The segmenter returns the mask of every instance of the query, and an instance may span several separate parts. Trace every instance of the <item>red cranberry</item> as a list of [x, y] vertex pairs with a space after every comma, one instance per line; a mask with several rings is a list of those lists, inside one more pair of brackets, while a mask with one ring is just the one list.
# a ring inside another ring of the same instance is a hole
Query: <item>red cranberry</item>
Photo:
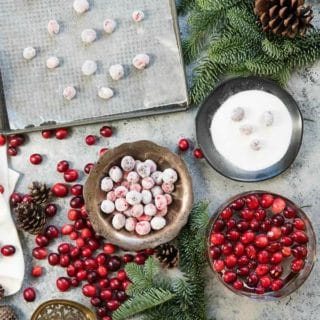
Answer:
[[74, 231], [70, 233], [69, 238], [72, 240], [77, 240], [79, 237], [77, 232], [75, 231]]
[[281, 244], [278, 242], [272, 242], [274, 243], [269, 243], [271, 244], [267, 246], [266, 249], [268, 252], [273, 253], [274, 253], [281, 250]]
[[212, 233], [211, 236], [211, 244], [214, 245], [222, 245], [224, 243], [225, 239], [223, 234], [221, 233]]
[[260, 222], [256, 219], [255, 218], [251, 220], [250, 225], [250, 229], [252, 229], [254, 231], [259, 231], [260, 227]]
[[107, 306], [110, 311], [114, 311], [118, 309], [120, 306], [120, 302], [116, 300], [111, 300], [107, 302]]
[[284, 282], [283, 284], [283, 280], [279, 279], [275, 279], [277, 280], [273, 280], [271, 284], [271, 289], [272, 291], [276, 291], [280, 290], [283, 286]]
[[[233, 268], [237, 263], [237, 259], [235, 255], [232, 254], [225, 257], [225, 265], [229, 268]], [[246, 256], [245, 258], [247, 258]], [[240, 258], [239, 259], [240, 261]]]
[[36, 293], [34, 288], [30, 287], [25, 289], [24, 288], [23, 295], [23, 296], [26, 302], [33, 302], [36, 298]]
[[277, 214], [281, 213], [285, 208], [286, 207], [286, 203], [285, 200], [279, 197], [278, 197], [276, 198], [275, 198], [271, 208], [274, 213]]
[[259, 205], [259, 200], [257, 196], [253, 195], [248, 195], [250, 196], [246, 197], [245, 202], [246, 200], [246, 204], [248, 208], [253, 210], [258, 209]]
[[108, 258], [106, 254], [104, 253], [100, 253], [99, 256], [98, 254], [96, 258], [95, 258], [98, 265], [100, 266], [105, 265], [106, 262]]
[[77, 247], [73, 247], [72, 249], [71, 247], [70, 253], [70, 257], [73, 259], [75, 259], [79, 257], [80, 255], [80, 249]]
[[57, 139], [62, 140], [66, 138], [67, 138], [68, 134], [68, 130], [64, 128], [60, 128], [55, 131], [55, 135]]
[[282, 237], [280, 240], [281, 245], [287, 246], [291, 246], [293, 243], [293, 241], [291, 237], [285, 236], [286, 237]]
[[11, 245], [6, 245], [2, 247], [1, 250], [1, 254], [4, 256], [10, 256], [14, 255], [14, 254], [16, 251], [15, 247]]
[[97, 268], [97, 272], [100, 278], [106, 278], [108, 274], [108, 271], [106, 267], [104, 266], [100, 266]]
[[81, 233], [81, 237], [84, 239], [88, 239], [92, 237], [92, 233], [90, 229], [89, 228], [86, 228], [82, 229]]
[[82, 238], [78, 238], [77, 240], [76, 238], [76, 244], [78, 248], [81, 248], [85, 246], [85, 242]]
[[241, 198], [236, 200], [231, 204], [232, 209], [239, 210], [243, 208], [245, 204], [245, 203], [244, 199]]
[[123, 281], [127, 279], [127, 275], [125, 271], [126, 270], [119, 270], [117, 274], [117, 278], [121, 281]]
[[216, 271], [217, 273], [218, 271], [218, 273], [223, 271], [225, 266], [224, 261], [222, 260], [216, 260], [215, 262], [214, 260], [213, 266]]
[[260, 266], [259, 264], [255, 270], [256, 274], [260, 277], [266, 275], [269, 271], [270, 269], [268, 265], [266, 264], [260, 264]]
[[24, 143], [25, 139], [23, 135], [20, 135], [16, 134], [14, 135], [10, 135], [8, 141], [9, 139], [9, 145], [10, 147], [14, 147], [16, 148], [20, 146]]
[[269, 253], [265, 250], [263, 250], [259, 252], [257, 256], [257, 259], [260, 264], [266, 264], [268, 263], [270, 258]]
[[8, 155], [12, 156], [16, 156], [18, 153], [17, 148], [13, 147], [9, 147], [7, 150]]
[[123, 290], [127, 290], [130, 285], [131, 285], [131, 281], [129, 279], [127, 280], [126, 280], [122, 282], [122, 286]]
[[[98, 283], [99, 287], [102, 289], [109, 287], [109, 281], [106, 277], [105, 279], [100, 279]], [[111, 294], [112, 296], [112, 293]]]
[[271, 194], [263, 194], [261, 198], [261, 199], [260, 203], [263, 208], [268, 208], [273, 204], [274, 198]]
[[56, 253], [50, 253], [48, 257], [48, 263], [53, 266], [58, 265], [60, 261], [60, 255]]
[[66, 224], [62, 226], [61, 230], [61, 234], [64, 235], [70, 235], [71, 233], [72, 231], [73, 233], [74, 228], [73, 226], [69, 224]]
[[10, 198], [10, 202], [12, 206], [16, 206], [18, 204], [22, 202], [22, 196], [18, 193], [15, 192], [11, 194]]
[[68, 170], [64, 172], [64, 180], [67, 182], [72, 182], [76, 181], [79, 177], [79, 174], [77, 170], [73, 169], [68, 169]]
[[91, 297], [90, 301], [91, 305], [97, 307], [101, 306], [102, 302], [102, 300], [100, 298], [96, 297]]
[[231, 242], [229, 242], [225, 243], [223, 246], [222, 244], [221, 250], [222, 248], [222, 253], [226, 256], [231, 254], [233, 251], [233, 246]]
[[112, 128], [108, 126], [105, 126], [101, 128], [100, 131], [100, 135], [104, 137], [111, 137], [113, 132], [112, 133]]
[[237, 261], [239, 266], [247, 266], [249, 262], [249, 258], [247, 256], [243, 255], [244, 256], [239, 257], [238, 261]]
[[134, 256], [130, 254], [126, 254], [122, 257], [123, 263], [127, 264], [128, 263], [133, 262], [134, 258]]
[[270, 218], [266, 218], [261, 224], [260, 229], [261, 227], [261, 231], [266, 232], [270, 231], [272, 226], [272, 222]]
[[106, 290], [102, 290], [100, 294], [101, 299], [105, 301], [107, 301], [111, 299], [112, 299], [113, 293], [111, 289], [104, 289]]
[[76, 221], [80, 216], [80, 215], [79, 211], [74, 209], [70, 209], [68, 212], [68, 219], [72, 221]]
[[42, 275], [43, 271], [42, 267], [38, 266], [34, 266], [32, 269], [31, 273], [33, 277], [40, 277]]
[[271, 220], [272, 220], [272, 224], [279, 227], [283, 225], [285, 221], [284, 217], [282, 215], [278, 214], [277, 214], [273, 216]]
[[286, 222], [286, 224], [285, 222], [281, 228], [281, 231], [283, 235], [290, 235], [292, 233], [293, 229], [293, 224], [289, 222]]
[[101, 156], [105, 154], [108, 150], [108, 148], [101, 148], [99, 152], [99, 156]]
[[126, 301], [128, 297], [126, 293], [124, 291], [120, 290], [121, 291], [117, 291], [116, 295], [116, 299], [120, 302], [122, 302]]
[[31, 164], [36, 165], [37, 165], [41, 164], [43, 159], [41, 155], [39, 154], [32, 154], [29, 159]]
[[120, 280], [116, 278], [112, 278], [111, 280], [110, 278], [110, 288], [113, 290], [119, 290], [121, 287], [121, 282]]
[[245, 248], [246, 254], [249, 257], [247, 258], [254, 259], [255, 259], [257, 255], [257, 253], [256, 248], [252, 245], [250, 245]]
[[275, 265], [270, 268], [270, 274], [272, 278], [278, 278], [282, 275], [283, 271], [283, 267], [280, 265]]
[[237, 224], [237, 223], [235, 219], [230, 219], [230, 220], [226, 222], [227, 229], [229, 230], [234, 228]]
[[241, 232], [246, 232], [244, 231], [248, 230], [249, 226], [248, 222], [244, 221], [239, 221], [237, 224], [237, 229]]
[[248, 275], [250, 271], [248, 267], [239, 267], [237, 270], [237, 274], [243, 277]]
[[45, 207], [45, 212], [47, 217], [54, 217], [56, 215], [57, 211], [57, 206], [54, 204], [51, 203], [49, 204]]
[[198, 159], [202, 159], [204, 156], [202, 150], [199, 148], [195, 148], [197, 149], [194, 149], [193, 153], [194, 157]]
[[6, 136], [2, 134], [0, 134], [0, 146], [2, 146], [6, 144]]
[[76, 275], [76, 279], [80, 282], [86, 279], [87, 277], [87, 271], [85, 270], [81, 270], [79, 271], [78, 271]]
[[53, 193], [56, 197], [65, 197], [67, 196], [69, 191], [67, 186], [65, 184], [61, 183], [55, 183], [57, 184], [53, 185], [52, 189], [51, 189]]
[[85, 258], [84, 264], [86, 269], [89, 270], [95, 270], [97, 267], [98, 266], [96, 260], [92, 258], [87, 258], [86, 260]]
[[210, 249], [210, 255], [213, 260], [214, 258], [214, 260], [219, 258], [221, 254], [221, 249], [219, 247], [215, 246], [211, 246]]
[[102, 306], [98, 308], [96, 312], [96, 314], [99, 315], [97, 316], [101, 318], [106, 316], [108, 312], [108, 310], [106, 306]]
[[82, 196], [79, 196], [71, 198], [70, 202], [70, 206], [74, 209], [78, 209], [82, 207], [84, 204], [84, 200]]
[[219, 232], [223, 230], [225, 226], [225, 222], [223, 220], [219, 219], [214, 223], [213, 227], [213, 231], [215, 232]]
[[89, 174], [94, 166], [94, 163], [90, 163], [86, 164], [84, 168], [84, 172], [87, 174]]
[[58, 252], [61, 254], [66, 254], [70, 252], [70, 244], [66, 243], [63, 243], [59, 245], [58, 248]]
[[251, 270], [255, 269], [256, 268], [258, 264], [256, 260], [250, 260], [248, 264], [248, 268]]
[[246, 282], [249, 287], [256, 287], [259, 281], [259, 278], [256, 273], [251, 273], [247, 278]]
[[234, 250], [233, 251], [236, 256], [240, 256], [244, 254], [245, 248], [243, 244], [239, 242], [237, 242], [234, 247]]
[[299, 230], [295, 230], [297, 231], [294, 231], [292, 235], [292, 239], [299, 244], [306, 244], [308, 242], [308, 238], [307, 234], [303, 231]]
[[241, 242], [244, 244], [248, 244], [254, 241], [255, 239], [255, 233], [251, 231], [246, 231], [241, 237]]
[[65, 160], [63, 160], [57, 163], [57, 167], [56, 168], [58, 172], [62, 173], [66, 172], [69, 168], [69, 162]]
[[71, 282], [69, 278], [63, 277], [59, 277], [56, 281], [56, 285], [58, 289], [62, 292], [63, 292], [67, 291], [70, 287], [71, 286]]
[[79, 286], [79, 282], [76, 278], [72, 278], [74, 279], [71, 279], [71, 286], [74, 287], [78, 287]]
[[33, 249], [32, 254], [35, 259], [42, 260], [47, 258], [48, 254], [47, 249], [45, 249], [47, 248], [37, 247]]
[[112, 320], [111, 316], [105, 316], [101, 319], [104, 320]]
[[239, 239], [240, 237], [240, 233], [236, 230], [230, 230], [227, 234], [227, 238], [232, 241], [235, 241]]
[[83, 270], [85, 267], [84, 261], [83, 261], [79, 259], [78, 259], [74, 261], [73, 265], [79, 270]]
[[87, 274], [87, 281], [92, 284], [98, 281], [99, 280], [99, 276], [97, 272], [95, 271], [89, 271]]
[[260, 222], [265, 220], [266, 216], [266, 211], [263, 209], [259, 209], [255, 211], [254, 215], [257, 220], [260, 221]]
[[0, 185], [0, 193], [3, 194], [5, 190], [3, 186], [4, 185]]
[[294, 272], [298, 272], [303, 269], [305, 263], [304, 260], [300, 259], [294, 259], [291, 263], [291, 270]]
[[272, 227], [270, 231], [268, 231], [267, 236], [270, 240], [276, 240], [280, 238], [282, 234], [281, 231], [282, 230], [278, 227]]
[[43, 235], [40, 234], [36, 236], [35, 239], [36, 244], [40, 247], [44, 247], [48, 245], [49, 243], [49, 241], [47, 237]]
[[245, 208], [246, 209], [241, 210], [240, 215], [244, 220], [251, 221], [253, 219], [254, 215], [254, 211], [253, 211], [249, 209]]
[[83, 194], [83, 186], [79, 184], [76, 184], [72, 186], [70, 190], [72, 195], [75, 196], [82, 196]]
[[224, 220], [229, 220], [231, 218], [233, 214], [233, 210], [229, 207], [227, 208], [225, 208], [220, 215], [220, 217]]
[[32, 196], [27, 194], [28, 195], [24, 195], [22, 199], [22, 202], [25, 203], [29, 203], [29, 204], [33, 202], [33, 197]]
[[60, 257], [60, 259], [59, 263], [61, 267], [67, 267], [69, 266], [71, 261], [70, 256], [66, 254], [62, 254]]
[[261, 278], [260, 281], [261, 286], [265, 288], [269, 288], [272, 282], [270, 278], [267, 276], [265, 276]]
[[228, 271], [224, 273], [223, 278], [224, 282], [229, 284], [234, 282], [237, 278], [237, 276], [235, 272], [232, 271]]
[[82, 256], [87, 258], [92, 256], [92, 250], [88, 247], [84, 247], [83, 249], [82, 247], [81, 254]]
[[76, 275], [77, 271], [76, 267], [74, 265], [70, 265], [66, 267], [68, 268], [66, 269], [68, 276], [73, 277]]
[[297, 245], [292, 248], [292, 255], [297, 259], [302, 259], [306, 258], [308, 251], [306, 247], [304, 246]]
[[296, 218], [293, 223], [294, 227], [299, 230], [305, 230], [305, 225], [304, 221], [300, 218]]
[[280, 264], [282, 262], [283, 258], [283, 256], [281, 252], [277, 252], [273, 254], [272, 255], [270, 259], [270, 263], [276, 265], [276, 264]]
[[290, 219], [295, 217], [296, 215], [296, 210], [293, 208], [289, 206], [286, 206], [285, 211], [284, 209], [283, 214], [286, 218]]
[[49, 225], [45, 230], [45, 235], [49, 240], [57, 238], [59, 236], [59, 232], [58, 228], [52, 225]]
[[260, 285], [259, 285], [254, 289], [256, 290], [254, 290], [256, 294], [260, 294], [261, 295], [265, 293], [265, 288]]
[[283, 247], [281, 251], [281, 252], [284, 257], [288, 257], [291, 256], [292, 251], [290, 247]]
[[86, 144], [90, 146], [95, 144], [97, 140], [95, 136], [93, 135], [89, 135], [87, 136], [86, 136], [85, 140]]
[[266, 247], [269, 243], [268, 239], [266, 235], [261, 235], [263, 234], [256, 236], [255, 240], [255, 244], [258, 248], [262, 248]]
[[[114, 256], [110, 258], [106, 265], [108, 269], [108, 270], [113, 271], [118, 271], [121, 267], [121, 260], [119, 257], [115, 256]], [[138, 254], [135, 258], [135, 262], [138, 264], [144, 264], [145, 260], [145, 256], [140, 254]]]
[[48, 139], [52, 137], [53, 135], [53, 131], [49, 130], [43, 130], [42, 132], [42, 136], [44, 139]]

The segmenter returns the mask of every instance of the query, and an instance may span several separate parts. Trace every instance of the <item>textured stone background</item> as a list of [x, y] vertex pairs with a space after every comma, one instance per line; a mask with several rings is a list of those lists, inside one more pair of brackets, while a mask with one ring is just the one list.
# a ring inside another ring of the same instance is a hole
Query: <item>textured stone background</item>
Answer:
[[[292, 166], [282, 175], [266, 182], [256, 183], [241, 183], [228, 180], [217, 173], [203, 160], [195, 160], [189, 151], [183, 156], [192, 175], [196, 201], [205, 198], [211, 202], [211, 213], [231, 196], [247, 190], [262, 189], [279, 193], [290, 198], [301, 206], [311, 206], [306, 210], [313, 223], [317, 236], [320, 228], [319, 201], [320, 186], [319, 182], [320, 134], [320, 110], [319, 106], [320, 96], [320, 63], [297, 73], [292, 77], [287, 89], [292, 93], [301, 108], [305, 121], [304, 138], [300, 153]], [[17, 189], [25, 192], [27, 184], [34, 180], [38, 180], [53, 183], [61, 180], [60, 176], [55, 170], [55, 164], [60, 160], [65, 159], [70, 161], [75, 168], [82, 169], [86, 163], [95, 161], [99, 149], [105, 146], [112, 147], [121, 143], [141, 139], [149, 139], [168, 147], [172, 150], [176, 150], [176, 144], [180, 137], [187, 137], [195, 141], [195, 129], [194, 120], [196, 109], [187, 112], [126, 121], [119, 121], [112, 124], [116, 129], [116, 134], [110, 139], [101, 139], [98, 145], [89, 147], [84, 144], [84, 137], [89, 134], [98, 134], [100, 125], [93, 125], [74, 128], [71, 137], [65, 141], [51, 140], [43, 140], [39, 133], [30, 134], [28, 143], [22, 147], [20, 156], [12, 159], [12, 167], [23, 174]], [[309, 278], [304, 285], [289, 297], [275, 302], [258, 302], [237, 296], [230, 292], [214, 278], [208, 268], [204, 268], [208, 278], [207, 292], [209, 297], [209, 315], [218, 320], [311, 320], [320, 318], [320, 288], [318, 276], [320, 272], [319, 264], [317, 263]], [[20, 233], [22, 243], [25, 250], [25, 259], [27, 263], [26, 275], [23, 287], [34, 286], [37, 291], [37, 300], [33, 303], [26, 304], [23, 300], [21, 292], [10, 298], [5, 299], [4, 303], [12, 304], [19, 310], [20, 320], [30, 319], [32, 312], [40, 303], [53, 298], [61, 298], [72, 299], [88, 305], [88, 300], [83, 297], [79, 289], [73, 290], [64, 294], [56, 291], [55, 284], [55, 278], [64, 274], [62, 269], [49, 267], [46, 262], [38, 263], [45, 266], [46, 272], [42, 278], [34, 280], [29, 277], [32, 262], [30, 252], [34, 245], [32, 237]], [[54, 224], [61, 226], [66, 219], [67, 201], [59, 201], [60, 210], [58, 215], [52, 220]], [[46, 155], [43, 164], [39, 167], [30, 165], [28, 161], [29, 155], [35, 152]], [[185, 30], [185, 22], [181, 21], [182, 29]], [[55, 248], [58, 243], [54, 243], [51, 248]], [[316, 18], [318, 26], [320, 20]], [[316, 10], [318, 17], [320, 12]], [[86, 181], [83, 176], [82, 182]]]

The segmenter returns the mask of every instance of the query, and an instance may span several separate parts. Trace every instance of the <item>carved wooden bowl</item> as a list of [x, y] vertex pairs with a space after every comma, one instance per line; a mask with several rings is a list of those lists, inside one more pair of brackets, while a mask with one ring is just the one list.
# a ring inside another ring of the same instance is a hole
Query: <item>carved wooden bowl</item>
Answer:
[[[123, 144], [105, 153], [99, 160], [90, 173], [84, 187], [84, 195], [87, 211], [91, 222], [97, 233], [104, 237], [110, 242], [119, 246], [120, 248], [128, 250], [141, 250], [147, 248], [152, 248], [169, 241], [175, 238], [186, 223], [192, 206], [193, 200], [192, 181], [185, 164], [181, 157], [167, 149], [149, 141], [138, 141], [136, 142]], [[153, 159], [157, 164], [161, 171], [170, 167], [176, 170], [178, 174], [178, 180], [175, 184], [175, 192], [172, 194], [174, 202], [169, 206], [167, 216], [166, 214], [167, 224], [161, 231], [151, 231], [151, 233], [145, 236], [140, 236], [133, 232], [129, 232], [123, 229], [119, 231], [114, 229], [111, 224], [113, 214], [107, 215], [100, 210], [100, 205], [107, 195], [100, 188], [100, 181], [107, 175], [110, 168], [114, 165], [120, 165], [121, 159], [127, 155], [132, 155], [135, 159], [143, 161], [147, 159]]]

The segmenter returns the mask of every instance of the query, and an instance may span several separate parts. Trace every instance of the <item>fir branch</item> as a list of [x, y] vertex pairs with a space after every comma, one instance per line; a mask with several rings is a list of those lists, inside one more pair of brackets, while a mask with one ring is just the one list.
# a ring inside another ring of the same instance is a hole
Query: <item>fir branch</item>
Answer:
[[177, 4], [177, 10], [180, 15], [185, 15], [187, 12], [189, 10], [195, 6], [196, 0], [179, 0]]
[[121, 305], [119, 309], [114, 312], [112, 316], [114, 320], [124, 320], [132, 316], [143, 312], [148, 309], [153, 308], [166, 302], [174, 298], [175, 294], [167, 290], [164, 290], [160, 288], [151, 288], [143, 292], [139, 293], [132, 296], [122, 305]]

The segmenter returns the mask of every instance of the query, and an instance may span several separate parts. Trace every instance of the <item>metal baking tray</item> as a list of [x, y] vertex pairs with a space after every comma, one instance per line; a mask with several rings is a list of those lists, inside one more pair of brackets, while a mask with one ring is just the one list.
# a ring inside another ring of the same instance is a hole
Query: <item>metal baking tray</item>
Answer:
[[[51, 1], [47, 0], [28, 1], [22, 0], [2, 0], [0, 14], [0, 68], [2, 76], [0, 103], [0, 132], [29, 131], [72, 125], [77, 125], [151, 115], [183, 110], [189, 106], [185, 72], [182, 56], [176, 9], [174, 0], [110, 0], [106, 1], [90, 0], [90, 10], [82, 15], [77, 15], [72, 8], [72, 1], [62, 0]], [[151, 58], [151, 65], [144, 71], [135, 70], [131, 64], [132, 58], [139, 53], [148, 53]], [[109, 66], [117, 63], [124, 64], [126, 73], [125, 78], [119, 81], [113, 81], [108, 74]], [[86, 59], [97, 60], [98, 72], [89, 78], [81, 74], [81, 66]], [[98, 38], [92, 45], [83, 45], [80, 37], [82, 30], [93, 27], [97, 32]], [[114, 89], [115, 95], [110, 101], [104, 101], [97, 96], [98, 86], [108, 86]], [[111, 35], [103, 33], [102, 24], [105, 18], [114, 18], [118, 24], [116, 31]], [[74, 85], [78, 90], [77, 98], [71, 101], [66, 101], [61, 94], [66, 85]], [[50, 36], [46, 30], [49, 19], [57, 19], [61, 26], [61, 32], [55, 36]], [[62, 62], [59, 68], [52, 70], [46, 69], [46, 59], [51, 56], [58, 56]], [[37, 51], [37, 55], [32, 61], [26, 61], [22, 56], [23, 48], [33, 46]], [[140, 23], [133, 22], [131, 18], [132, 11], [142, 9], [147, 17]]]

